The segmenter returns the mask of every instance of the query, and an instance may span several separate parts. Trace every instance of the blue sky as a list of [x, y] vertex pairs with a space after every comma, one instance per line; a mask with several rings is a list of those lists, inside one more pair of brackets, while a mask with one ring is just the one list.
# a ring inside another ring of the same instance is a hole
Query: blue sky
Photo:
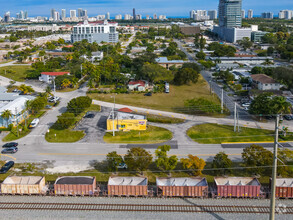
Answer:
[[[162, 14], [169, 16], [188, 16], [189, 11], [192, 9], [217, 9], [219, 0], [7, 0], [9, 1], [0, 0], [1, 7], [0, 8], [0, 14], [2, 17], [5, 11], [11, 11], [12, 17], [21, 10], [27, 10], [30, 17], [38, 15], [45, 16], [49, 16], [51, 7], [59, 10], [66, 9], [68, 15], [70, 9], [82, 8], [87, 9], [90, 16], [94, 16], [100, 14], [104, 14], [107, 12], [111, 12], [111, 17], [118, 14], [132, 13], [132, 8], [136, 8], [137, 14], [147, 15], [146, 14], [152, 15], [153, 13]], [[249, 9], [253, 9], [255, 15], [258, 15], [262, 12], [267, 11], [273, 11], [276, 15], [280, 9], [293, 9], [293, 5], [292, 0], [248, 0], [243, 0], [243, 9], [247, 10]]]

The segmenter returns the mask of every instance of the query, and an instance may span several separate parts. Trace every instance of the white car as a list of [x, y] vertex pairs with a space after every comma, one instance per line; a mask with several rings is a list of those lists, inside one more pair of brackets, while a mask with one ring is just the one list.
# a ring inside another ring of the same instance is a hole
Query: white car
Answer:
[[31, 122], [29, 127], [31, 128], [35, 128], [38, 124], [39, 123], [39, 119], [37, 118], [35, 119]]

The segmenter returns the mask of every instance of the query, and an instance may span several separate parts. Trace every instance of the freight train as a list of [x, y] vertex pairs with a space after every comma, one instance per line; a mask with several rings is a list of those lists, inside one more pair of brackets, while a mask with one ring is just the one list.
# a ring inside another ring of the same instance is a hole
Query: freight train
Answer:
[[[109, 178], [107, 185], [97, 184], [96, 177], [82, 176], [66, 176], [57, 178], [54, 184], [46, 184], [45, 177], [37, 176], [10, 176], [5, 179], [1, 185], [1, 195], [34, 195], [67, 196], [99, 196], [154, 197], [182, 197], [205, 198], [270, 198], [270, 189], [261, 186], [257, 178], [247, 177], [214, 177], [214, 185], [208, 185], [206, 178], [199, 177], [159, 178], [156, 179], [156, 186], [148, 185], [148, 179], [145, 177], [124, 177], [114, 176]], [[278, 178], [276, 182], [276, 198], [293, 198], [293, 178]]]

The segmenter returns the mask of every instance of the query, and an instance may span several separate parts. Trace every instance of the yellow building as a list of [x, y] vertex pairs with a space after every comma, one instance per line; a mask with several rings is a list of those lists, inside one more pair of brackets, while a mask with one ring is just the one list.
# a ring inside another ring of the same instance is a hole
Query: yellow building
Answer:
[[145, 115], [140, 115], [127, 112], [122, 112], [118, 110], [117, 112], [114, 112], [114, 123], [113, 120], [113, 112], [111, 112], [107, 120], [107, 130], [109, 131], [113, 131], [113, 127], [114, 125], [114, 130], [121, 130], [125, 131], [132, 130], [146, 130], [147, 128], [147, 120]]

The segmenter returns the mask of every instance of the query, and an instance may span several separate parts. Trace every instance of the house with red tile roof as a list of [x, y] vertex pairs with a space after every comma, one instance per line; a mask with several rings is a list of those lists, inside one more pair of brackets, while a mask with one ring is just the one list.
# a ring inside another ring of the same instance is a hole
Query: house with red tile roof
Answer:
[[58, 76], [66, 75], [70, 75], [70, 72], [42, 72], [40, 78], [39, 76], [39, 81], [44, 82], [50, 84], [52, 84], [54, 79]]
[[135, 81], [130, 81], [128, 84], [128, 89], [131, 91], [147, 91], [145, 90], [149, 87], [149, 83], [147, 81], [141, 80], [137, 80]]

